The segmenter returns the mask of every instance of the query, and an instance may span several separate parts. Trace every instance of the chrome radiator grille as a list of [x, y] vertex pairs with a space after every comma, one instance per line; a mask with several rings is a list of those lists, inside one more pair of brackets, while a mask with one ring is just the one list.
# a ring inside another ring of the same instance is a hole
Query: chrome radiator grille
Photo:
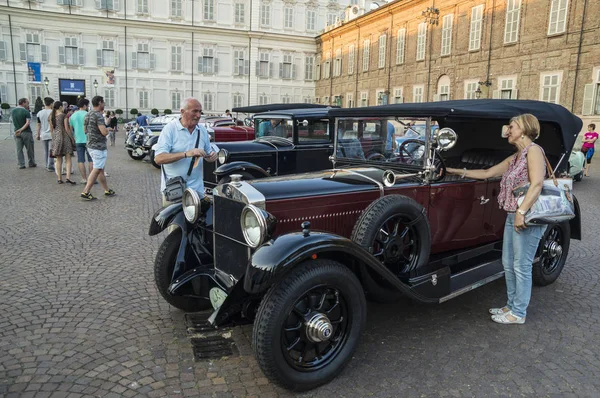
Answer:
[[223, 271], [232, 275], [238, 280], [244, 274], [245, 268], [250, 256], [250, 248], [246, 245], [241, 228], [240, 221], [241, 213], [246, 204], [215, 195], [213, 204], [214, 218], [214, 255], [215, 267]]

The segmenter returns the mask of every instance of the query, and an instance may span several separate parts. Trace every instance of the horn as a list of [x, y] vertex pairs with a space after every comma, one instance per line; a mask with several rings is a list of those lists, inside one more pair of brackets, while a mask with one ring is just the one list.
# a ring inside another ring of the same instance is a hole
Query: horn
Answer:
[[395, 185], [396, 180], [396, 176], [393, 170], [386, 170], [383, 175], [383, 184], [387, 187], [391, 187]]

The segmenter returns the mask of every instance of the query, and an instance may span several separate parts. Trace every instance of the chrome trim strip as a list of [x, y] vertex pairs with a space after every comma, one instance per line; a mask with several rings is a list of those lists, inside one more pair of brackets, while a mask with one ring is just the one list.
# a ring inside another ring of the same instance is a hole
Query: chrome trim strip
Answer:
[[343, 170], [362, 177], [369, 181], [374, 182], [372, 183], [376, 184], [380, 191], [380, 197], [383, 197], [385, 193], [384, 192], [384, 188], [383, 184], [375, 179], [362, 174], [354, 170], [350, 169], [343, 169]]
[[471, 285], [467, 286], [439, 299], [439, 302], [442, 303], [463, 294], [496, 280], [504, 276], [504, 271], [501, 272], [486, 278]]

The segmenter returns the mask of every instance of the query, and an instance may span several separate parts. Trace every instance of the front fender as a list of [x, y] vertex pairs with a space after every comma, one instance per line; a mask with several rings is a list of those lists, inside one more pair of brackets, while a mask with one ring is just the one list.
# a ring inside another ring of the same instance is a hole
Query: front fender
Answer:
[[367, 251], [351, 240], [337, 235], [323, 232], [311, 232], [307, 237], [302, 233], [293, 233], [280, 236], [257, 249], [248, 264], [244, 279], [244, 290], [251, 294], [258, 294], [264, 292], [275, 283], [288, 271], [300, 263], [324, 256], [331, 258], [349, 258], [377, 273], [393, 286], [409, 297], [422, 302], [433, 303], [439, 301], [421, 295], [414, 291], [397, 278], [391, 271], [378, 261]]
[[243, 161], [236, 161], [224, 164], [218, 167], [213, 173], [218, 177], [232, 174], [237, 171], [245, 171], [251, 174], [255, 177], [268, 177], [271, 175], [262, 168], [252, 163]]
[[153, 215], [150, 226], [149, 231], [150, 236], [156, 235], [166, 229], [170, 224], [174, 224], [180, 227], [185, 232], [187, 228], [182, 206], [181, 203], [174, 203], [160, 209]]
[[582, 240], [581, 227], [581, 213], [579, 204], [577, 198], [573, 194], [573, 198], [575, 213], [575, 217], [569, 221], [571, 233], [571, 238], [578, 240]]

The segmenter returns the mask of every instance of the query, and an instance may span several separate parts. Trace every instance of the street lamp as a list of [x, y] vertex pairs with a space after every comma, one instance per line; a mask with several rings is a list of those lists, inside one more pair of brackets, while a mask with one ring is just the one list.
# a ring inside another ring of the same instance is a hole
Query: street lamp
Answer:
[[482, 92], [479, 86], [478, 88], [477, 86], [477, 90], [476, 88], [475, 93], [476, 99], [480, 99], [481, 97]]
[[97, 91], [98, 83], [96, 79], [95, 79], [93, 83], [93, 84], [95, 91], [95, 95], [97, 95]]
[[44, 82], [47, 92], [48, 96], [49, 94], [49, 87], [48, 89], [49, 84], [49, 80], [47, 76], [44, 78]]
[[481, 86], [485, 86], [488, 88], [492, 85], [492, 81], [491, 83], [486, 77], [486, 80], [482, 82], [483, 81], [479, 81], [477, 90], [475, 92], [477, 100], [478, 99], [480, 99], [482, 93]]

